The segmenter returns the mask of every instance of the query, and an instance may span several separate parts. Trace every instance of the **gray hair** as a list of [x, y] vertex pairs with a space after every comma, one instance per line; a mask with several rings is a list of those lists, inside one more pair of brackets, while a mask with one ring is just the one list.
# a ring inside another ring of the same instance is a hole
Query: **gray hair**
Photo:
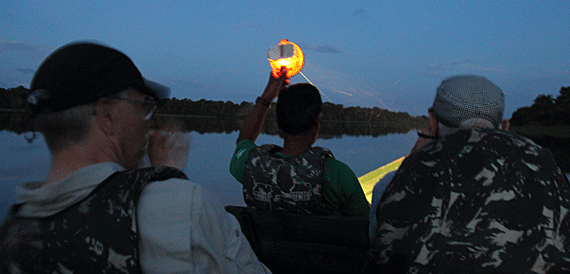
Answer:
[[472, 118], [461, 122], [457, 128], [453, 127], [449, 127], [444, 125], [440, 122], [438, 122], [438, 128], [439, 134], [443, 136], [452, 134], [458, 132], [458, 131], [463, 129], [480, 128], [497, 128], [500, 126], [496, 125], [495, 125], [491, 122], [485, 119], [481, 118]]
[[[91, 129], [91, 117], [95, 112], [95, 102], [91, 102], [86, 104], [75, 106], [65, 110], [51, 113], [39, 113], [32, 121], [34, 130], [38, 132], [42, 133], [49, 149], [52, 154], [60, 151], [70, 145], [79, 143], [84, 140]], [[131, 89], [127, 89], [114, 94], [112, 96], [127, 98]]]
[[94, 111], [94, 103], [89, 103], [69, 108], [65, 110], [51, 113], [39, 113], [32, 121], [34, 130], [39, 132], [43, 135], [51, 154], [56, 153], [69, 146], [83, 141], [91, 129], [90, 121]]

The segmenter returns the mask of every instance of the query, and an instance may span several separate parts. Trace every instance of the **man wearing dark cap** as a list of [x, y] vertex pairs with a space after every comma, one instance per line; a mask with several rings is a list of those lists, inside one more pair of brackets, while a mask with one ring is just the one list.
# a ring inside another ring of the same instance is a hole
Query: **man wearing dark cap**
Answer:
[[549, 151], [522, 136], [500, 129], [504, 108], [504, 95], [500, 88], [484, 77], [468, 75], [452, 77], [443, 81], [438, 88], [433, 105], [429, 110], [429, 128], [421, 132], [415, 147], [396, 173], [379, 202], [376, 214], [378, 224], [369, 250], [368, 265], [370, 273], [558, 273], [570, 271], [570, 188], [568, 180]]
[[[345, 164], [335, 159], [329, 149], [311, 146], [316, 142], [321, 121], [322, 103], [319, 90], [311, 84], [303, 83], [286, 86], [286, 73], [282, 72], [278, 79], [271, 76], [266, 88], [245, 120], [236, 142], [237, 146], [230, 163], [230, 172], [243, 185], [245, 202], [249, 207], [263, 211], [295, 213], [311, 215], [339, 215], [368, 216], [369, 206], [358, 180], [353, 171]], [[276, 109], [277, 125], [283, 132], [283, 147], [269, 144], [258, 146], [254, 143], [260, 134], [271, 103], [278, 96]]]
[[[149, 130], [149, 120], [153, 116], [158, 100], [169, 96], [169, 88], [145, 79], [127, 56], [114, 49], [94, 43], [81, 42], [67, 45], [55, 51], [40, 65], [31, 83], [32, 92], [28, 99], [34, 113], [33, 127], [43, 135], [51, 154], [51, 165], [45, 181], [25, 183], [17, 188], [16, 202], [0, 230], [0, 273], [190, 273], [268, 273], [267, 268], [257, 259], [234, 217], [224, 211], [222, 206], [214, 202], [198, 184], [190, 182], [182, 171], [188, 158], [188, 136]], [[140, 168], [146, 153], [151, 167]]]

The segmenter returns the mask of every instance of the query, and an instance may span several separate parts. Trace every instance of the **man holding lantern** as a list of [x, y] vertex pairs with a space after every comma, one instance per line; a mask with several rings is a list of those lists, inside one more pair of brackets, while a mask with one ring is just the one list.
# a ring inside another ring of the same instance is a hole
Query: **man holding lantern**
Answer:
[[[256, 101], [249, 115], [245, 120], [237, 140], [237, 147], [231, 160], [230, 172], [244, 187], [244, 200], [249, 207], [268, 212], [282, 212], [315, 215], [341, 215], [368, 216], [369, 206], [358, 180], [353, 171], [345, 164], [335, 159], [330, 150], [313, 146], [317, 138], [320, 126], [322, 102], [319, 91], [315, 86], [307, 83], [301, 83], [288, 86], [286, 69], [282, 68], [280, 72], [271, 76], [263, 94]], [[260, 134], [271, 104], [275, 98], [279, 98], [276, 105], [277, 125], [283, 133], [283, 148], [272, 144], [259, 146], [254, 143]]]

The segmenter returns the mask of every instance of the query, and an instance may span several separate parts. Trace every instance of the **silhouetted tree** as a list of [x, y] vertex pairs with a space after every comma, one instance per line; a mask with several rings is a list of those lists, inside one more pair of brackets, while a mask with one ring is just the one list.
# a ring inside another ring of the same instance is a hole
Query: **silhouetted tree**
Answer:
[[559, 125], [570, 125], [570, 87], [561, 87], [560, 94], [556, 99], [551, 95], [540, 95], [536, 97], [532, 106], [519, 108], [513, 114], [510, 120], [512, 125], [544, 125], [548, 126]]

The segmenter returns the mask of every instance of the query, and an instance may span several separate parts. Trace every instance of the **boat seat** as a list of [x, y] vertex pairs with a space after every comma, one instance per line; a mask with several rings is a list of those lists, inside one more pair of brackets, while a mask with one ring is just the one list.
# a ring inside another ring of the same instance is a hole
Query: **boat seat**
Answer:
[[240, 206], [226, 206], [226, 211], [234, 215], [240, 223], [242, 231], [249, 241], [252, 248], [260, 260], [274, 273], [359, 273], [363, 268], [366, 252], [369, 246], [368, 227], [368, 218], [348, 216], [320, 216], [263, 212]]

